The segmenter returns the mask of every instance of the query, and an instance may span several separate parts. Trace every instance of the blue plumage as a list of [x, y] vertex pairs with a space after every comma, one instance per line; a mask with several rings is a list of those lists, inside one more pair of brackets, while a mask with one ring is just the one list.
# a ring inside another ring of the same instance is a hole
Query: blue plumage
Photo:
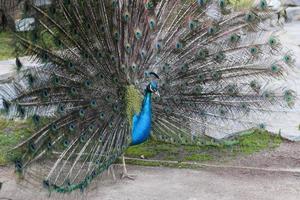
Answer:
[[[23, 152], [15, 161], [17, 172], [29, 172], [28, 166], [38, 159], [46, 159], [37, 175], [45, 180], [39, 180], [47, 190], [66, 193], [76, 190], [83, 190], [122, 155], [128, 146], [143, 143], [151, 136], [157, 140], [170, 143], [198, 145], [202, 135], [229, 134], [253, 127], [265, 122], [265, 114], [277, 109], [289, 108], [295, 103], [296, 95], [291, 89], [268, 87], [269, 81], [285, 74], [293, 64], [294, 60], [289, 50], [282, 48], [278, 39], [267, 31], [266, 25], [272, 16], [265, 0], [262, 0], [249, 11], [234, 12], [234, 6], [223, 0], [195, 0], [191, 1], [171, 0], [106, 0], [96, 1], [92, 0], [78, 1], [54, 0], [47, 11], [29, 3], [25, 4], [24, 17], [37, 17], [34, 31], [24, 34], [20, 32], [16, 34], [18, 50], [29, 54], [41, 63], [39, 69], [31, 68], [25, 70], [17, 57], [16, 66], [20, 75], [13, 84], [0, 87], [0, 95], [3, 100], [3, 107], [8, 117], [31, 117], [38, 130], [13, 149]], [[54, 51], [42, 37], [45, 32], [58, 48]], [[156, 97], [158, 84], [152, 79], [159, 79], [161, 98]], [[43, 115], [53, 116], [48, 124], [44, 125]], [[141, 106], [141, 95], [144, 91], [144, 99]]]
[[151, 129], [151, 121], [152, 111], [151, 98], [152, 94], [151, 93], [147, 91], [145, 95], [141, 111], [139, 114], [140, 115], [134, 115], [133, 120], [132, 137], [132, 141], [131, 145], [136, 145], [142, 143], [148, 139], [150, 135]]

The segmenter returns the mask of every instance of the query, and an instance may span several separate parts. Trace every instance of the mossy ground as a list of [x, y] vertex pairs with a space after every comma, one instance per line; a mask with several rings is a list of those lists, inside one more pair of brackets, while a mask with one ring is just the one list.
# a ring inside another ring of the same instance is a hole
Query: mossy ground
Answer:
[[143, 155], [147, 159], [151, 159], [179, 161], [188, 161], [203, 162], [221, 160], [233, 158], [240, 155], [248, 155], [264, 150], [268, 150], [273, 149], [277, 147], [281, 144], [282, 140], [280, 136], [272, 135], [266, 131], [260, 130], [255, 130], [246, 132], [242, 135], [237, 137], [230, 140], [223, 140], [219, 141], [207, 140], [202, 142], [202, 145], [196, 146], [186, 146], [170, 144], [163, 143], [151, 140], [143, 144], [136, 146], [130, 147], [126, 152], [127, 157], [139, 158]]
[[32, 134], [34, 129], [34, 125], [29, 121], [16, 121], [0, 119], [0, 165], [2, 165], [6, 164], [11, 160], [12, 160], [19, 155], [17, 155], [18, 153], [17, 152], [13, 153], [9, 153], [10, 149], [12, 148], [22, 141], [27, 138]]
[[[131, 147], [126, 152], [126, 157], [139, 158], [143, 155], [146, 159], [165, 160], [184, 162], [192, 161], [193, 162], [201, 162], [220, 161], [233, 158], [242, 155], [249, 155], [264, 150], [270, 150], [276, 148], [281, 144], [282, 140], [280, 136], [272, 135], [266, 131], [260, 130], [255, 130], [253, 131], [249, 131], [235, 138], [228, 140], [215, 141], [206, 139], [198, 146], [179, 145], [169, 144], [152, 140], [140, 145]], [[4, 119], [0, 119], [0, 165], [4, 165], [18, 156], [20, 152], [10, 153], [8, 155], [9, 150], [28, 137], [34, 132], [35, 126], [31, 120], [23, 121], [9, 121]], [[132, 161], [130, 163], [154, 166], [162, 164], [147, 162], [138, 162]]]
[[12, 44], [13, 42], [13, 34], [11, 32], [5, 31], [0, 31], [0, 60], [2, 60], [9, 59], [14, 57], [14, 48]]

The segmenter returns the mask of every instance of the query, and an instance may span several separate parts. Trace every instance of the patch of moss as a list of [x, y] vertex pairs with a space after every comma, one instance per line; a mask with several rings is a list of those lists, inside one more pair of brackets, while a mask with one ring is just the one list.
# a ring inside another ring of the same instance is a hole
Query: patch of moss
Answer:
[[13, 58], [14, 56], [14, 48], [12, 44], [13, 44], [13, 34], [11, 32], [5, 31], [0, 31], [0, 42], [1, 46], [0, 51], [0, 60], [4, 60], [6, 59]]
[[215, 160], [222, 158], [223, 159], [234, 157], [238, 155], [247, 155], [264, 150], [276, 148], [281, 144], [282, 140], [280, 136], [272, 135], [266, 131], [260, 130], [254, 130], [250, 131], [247, 131], [238, 136], [231, 139], [225, 140], [216, 141], [211, 139], [205, 139], [198, 145], [188, 145], [170, 144], [152, 140], [140, 145], [130, 147], [126, 152], [126, 156], [134, 158], [140, 158], [142, 154], [146, 159], [156, 159], [176, 161], [192, 161], [203, 162]]
[[229, 0], [229, 3], [233, 5], [235, 9], [248, 9], [252, 7], [254, 2], [253, 0]]
[[215, 159], [210, 155], [208, 154], [193, 154], [188, 156], [187, 156], [183, 159], [186, 161], [201, 161], [199, 162], [203, 161], [207, 161]]
[[20, 156], [21, 152], [16, 151], [12, 152], [10, 152], [11, 148], [15, 147], [18, 144], [30, 136], [34, 130], [34, 128], [33, 124], [29, 121], [14, 121], [2, 119], [0, 119], [0, 165], [4, 165], [8, 163], [10, 161]]

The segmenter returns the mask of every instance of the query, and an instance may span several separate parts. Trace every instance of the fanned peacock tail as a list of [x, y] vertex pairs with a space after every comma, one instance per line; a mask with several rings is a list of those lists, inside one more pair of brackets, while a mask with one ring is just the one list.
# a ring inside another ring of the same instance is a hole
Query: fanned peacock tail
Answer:
[[[156, 139], [179, 144], [197, 144], [199, 137], [215, 132], [232, 133], [252, 127], [263, 126], [264, 119], [272, 110], [286, 109], [293, 106], [296, 96], [293, 91], [272, 85], [272, 81], [283, 77], [291, 68], [293, 61], [292, 53], [281, 45], [276, 34], [267, 28], [267, 20], [273, 16], [264, 0], [259, 1], [251, 10], [234, 12], [231, 5], [225, 0], [162, 0], [158, 1], [150, 0], [57, 0], [48, 9], [41, 9], [25, 1], [24, 16], [32, 15], [36, 18], [35, 30], [27, 33], [16, 33], [18, 50], [23, 51], [32, 56], [32, 60], [38, 62], [39, 66], [35, 68], [25, 68], [18, 58], [16, 63], [19, 74], [15, 83], [2, 86], [3, 105], [9, 117], [32, 118], [38, 130], [14, 149], [23, 153], [15, 162], [17, 172], [24, 172], [31, 163], [40, 160], [45, 175], [41, 181], [46, 189], [64, 193], [77, 189], [84, 190], [92, 180], [106, 170], [131, 143], [132, 117], [139, 112], [145, 88], [152, 79], [151, 72], [158, 73], [161, 97], [154, 97], [153, 107], [152, 136]], [[42, 123], [45, 116], [50, 119], [49, 123]], [[40, 179], [40, 174], [36, 171], [35, 175]]]

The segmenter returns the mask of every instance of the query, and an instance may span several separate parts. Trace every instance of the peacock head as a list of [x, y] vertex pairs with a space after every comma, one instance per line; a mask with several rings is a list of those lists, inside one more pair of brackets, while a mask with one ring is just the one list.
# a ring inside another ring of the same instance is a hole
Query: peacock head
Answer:
[[[152, 80], [148, 85], [146, 89], [146, 91], [157, 95], [160, 96], [159, 93], [158, 89], [159, 90], [158, 82], [156, 80]], [[150, 72], [150, 75], [154, 76], [156, 79], [159, 79], [159, 77], [156, 73], [152, 72]]]

